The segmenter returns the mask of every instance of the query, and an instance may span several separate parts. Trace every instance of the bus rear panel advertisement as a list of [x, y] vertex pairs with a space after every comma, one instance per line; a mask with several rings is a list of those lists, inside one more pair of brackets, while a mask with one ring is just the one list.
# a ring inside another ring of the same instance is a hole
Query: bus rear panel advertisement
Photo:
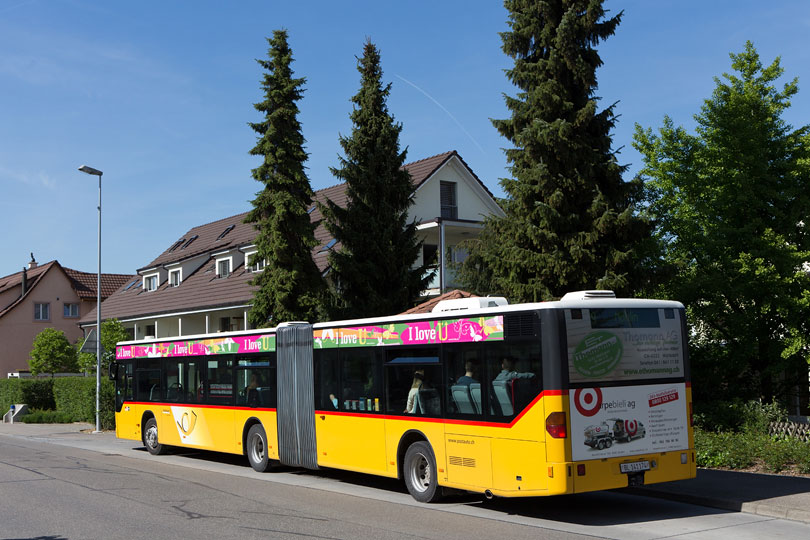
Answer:
[[[110, 373], [116, 382], [116, 436], [141, 441], [152, 454], [161, 453], [173, 445], [240, 454], [258, 471], [267, 471], [273, 463], [313, 469], [330, 467], [402, 479], [415, 500], [436, 502], [445, 487], [505, 497], [555, 495], [690, 478], [695, 476], [688, 360], [684, 342], [683, 306], [675, 302], [608, 298], [600, 290], [598, 299], [579, 292], [555, 302], [471, 308], [469, 300], [450, 311], [320, 324], [288, 323], [275, 328], [120, 343]], [[480, 306], [493, 306], [491, 298]]]

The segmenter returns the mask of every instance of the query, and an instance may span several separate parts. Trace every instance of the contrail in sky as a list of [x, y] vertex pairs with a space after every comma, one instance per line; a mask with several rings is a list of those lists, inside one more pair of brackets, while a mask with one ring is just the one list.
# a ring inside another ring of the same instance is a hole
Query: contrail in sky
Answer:
[[429, 99], [448, 115], [453, 121], [472, 141], [485, 157], [486, 153], [482, 147], [478, 142], [450, 112], [440, 103], [428, 93], [418, 86], [405, 78], [395, 74], [395, 76], [417, 90]]

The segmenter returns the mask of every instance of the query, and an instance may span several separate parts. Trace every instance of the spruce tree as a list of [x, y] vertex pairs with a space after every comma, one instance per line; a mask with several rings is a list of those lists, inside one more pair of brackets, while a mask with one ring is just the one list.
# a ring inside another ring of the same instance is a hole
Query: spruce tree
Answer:
[[267, 266], [250, 282], [258, 287], [249, 316], [252, 327], [265, 327], [271, 319], [274, 324], [288, 320], [318, 321], [322, 316], [325, 284], [310, 252], [315, 246], [314, 227], [307, 212], [314, 195], [305, 172], [306, 153], [303, 146], [305, 141], [297, 117], [299, 111], [296, 103], [302, 96], [305, 78], [293, 78], [292, 57], [285, 30], [276, 30], [269, 42], [268, 60], [256, 60], [266, 71], [261, 85], [264, 91], [264, 100], [253, 106], [264, 115], [264, 121], [248, 124], [258, 134], [256, 146], [249, 153], [263, 158], [261, 165], [251, 171], [253, 178], [264, 186], [252, 202], [253, 206], [244, 222], [254, 224], [259, 232], [256, 238], [257, 260], [266, 260]]
[[361, 89], [352, 99], [354, 109], [350, 116], [353, 125], [350, 137], [341, 136], [339, 141], [346, 157], [339, 157], [340, 167], [332, 169], [332, 173], [346, 184], [348, 201], [345, 209], [330, 201], [321, 206], [327, 229], [338, 243], [329, 255], [332, 281], [335, 285], [334, 316], [355, 317], [395, 314], [409, 308], [428, 282], [424, 266], [413, 267], [421, 249], [421, 242], [417, 239], [415, 222], [408, 222], [408, 209], [412, 205], [415, 188], [408, 172], [403, 168], [407, 150], [400, 151], [399, 140], [402, 125], [395, 122], [387, 107], [391, 84], [383, 85], [379, 50], [368, 40], [365, 45], [363, 57], [358, 60], [358, 70], [361, 75]]
[[515, 146], [505, 150], [512, 177], [500, 180], [507, 197], [503, 204], [505, 218], [488, 217], [481, 238], [468, 244], [471, 254], [461, 275], [486, 275], [490, 291], [507, 296], [512, 301], [536, 301], [558, 297], [571, 290], [602, 288], [626, 294], [639, 284], [633, 270], [638, 268], [636, 249], [650, 236], [651, 226], [635, 212], [635, 202], [642, 194], [640, 181], [625, 183], [621, 177], [626, 167], [618, 164], [611, 146], [611, 131], [616, 121], [612, 105], [598, 112], [596, 69], [603, 64], [594, 46], [614, 33], [622, 14], [606, 19], [601, 0], [506, 0], [510, 30], [501, 34], [504, 52], [514, 60], [514, 66], [505, 73], [518, 90], [517, 96], [504, 96], [512, 117], [493, 121], [494, 127]]

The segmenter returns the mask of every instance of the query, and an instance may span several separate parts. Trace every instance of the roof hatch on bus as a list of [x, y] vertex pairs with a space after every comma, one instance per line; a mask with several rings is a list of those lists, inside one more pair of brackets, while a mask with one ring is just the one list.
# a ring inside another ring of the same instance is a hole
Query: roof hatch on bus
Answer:
[[608, 290], [586, 290], [584, 291], [578, 291], [566, 293], [562, 298], [561, 301], [569, 301], [595, 299], [615, 299], [616, 297], [615, 292]]
[[433, 313], [437, 313], [459, 311], [470, 311], [479, 309], [496, 307], [508, 305], [507, 300], [503, 297], [469, 297], [467, 298], [444, 300], [440, 301], [432, 310]]

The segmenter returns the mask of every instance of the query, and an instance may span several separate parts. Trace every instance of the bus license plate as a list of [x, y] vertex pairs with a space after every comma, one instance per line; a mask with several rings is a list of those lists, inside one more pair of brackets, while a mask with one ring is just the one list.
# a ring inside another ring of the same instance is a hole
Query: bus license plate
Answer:
[[620, 465], [620, 469], [621, 473], [628, 473], [635, 472], [646, 471], [650, 470], [650, 461], [638, 461], [640, 462], [622, 463]]

